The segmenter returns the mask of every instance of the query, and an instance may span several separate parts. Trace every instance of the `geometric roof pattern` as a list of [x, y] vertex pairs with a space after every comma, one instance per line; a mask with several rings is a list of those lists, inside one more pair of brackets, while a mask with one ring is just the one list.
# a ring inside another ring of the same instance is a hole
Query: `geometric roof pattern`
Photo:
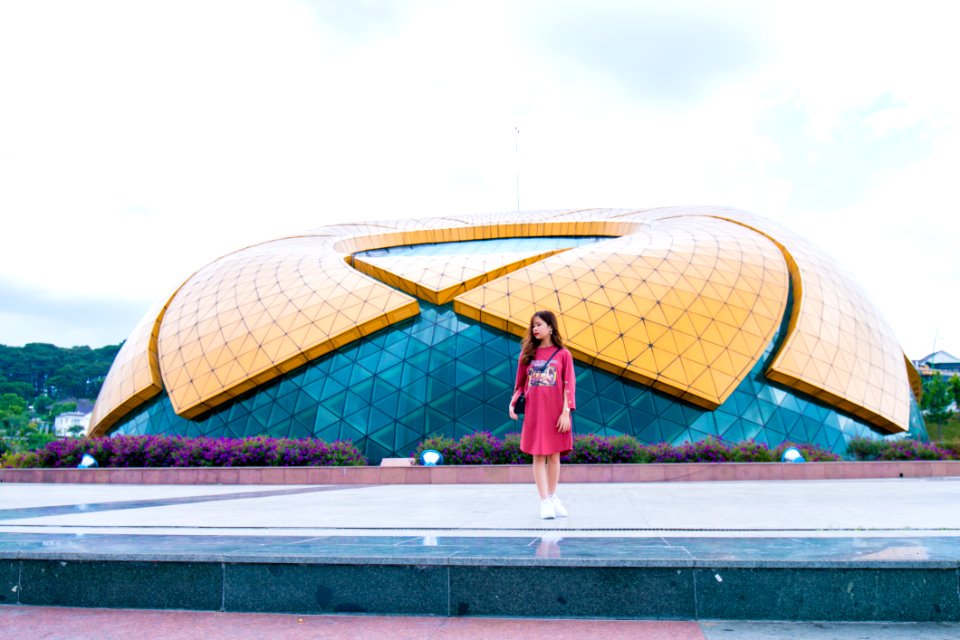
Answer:
[[767, 377], [857, 416], [885, 431], [893, 433], [905, 431], [910, 412], [909, 396], [913, 391], [905, 357], [891, 328], [848, 273], [833, 259], [807, 240], [766, 219], [738, 212], [728, 217], [719, 211], [718, 216], [745, 225], [775, 240], [791, 266], [796, 302], [784, 342], [766, 371]]
[[[851, 414], [884, 431], [903, 432], [910, 426], [910, 384], [904, 356], [887, 324], [857, 286], [836, 264], [810, 243], [762, 217], [728, 209], [679, 207], [647, 210], [583, 210], [531, 212], [334, 225], [248, 247], [212, 262], [185, 281], [166, 307], [147, 315], [121, 350], [105, 382], [91, 421], [91, 434], [99, 435], [157, 392], [160, 380], [178, 416], [193, 418], [316, 358], [420, 312], [416, 297], [455, 295], [455, 311], [517, 335], [537, 305], [557, 310], [574, 357], [707, 409], [716, 407], [750, 371], [779, 327], [791, 292], [794, 300], [786, 333], [765, 373], [767, 377]], [[355, 256], [360, 252], [411, 245], [544, 236], [597, 236], [601, 240], [554, 254], [469, 256]]]
[[321, 237], [286, 238], [244, 249], [217, 261], [195, 274], [175, 295], [166, 312], [157, 343], [164, 385], [177, 412], [187, 417], [195, 416], [220, 403], [355, 339], [418, 313], [416, 300], [354, 270], [341, 259], [322, 251], [329, 240]]
[[435, 304], [445, 304], [459, 294], [563, 250], [554, 250], [546, 252], [517, 252], [493, 254], [451, 255], [439, 259], [435, 256], [394, 256], [353, 258], [353, 266], [358, 270], [394, 287]]
[[628, 237], [576, 248], [541, 261], [476, 288], [456, 298], [454, 306], [458, 313], [521, 336], [532, 314], [541, 307], [558, 310], [566, 345], [578, 359], [709, 409], [717, 408], [733, 391], [757, 361], [781, 324], [789, 293], [789, 275], [785, 261], [776, 246], [760, 234], [717, 220], [705, 218], [692, 221], [668, 220], [644, 228]]
[[789, 245], [804, 287], [799, 311], [781, 350], [770, 364], [767, 377], [804, 392], [859, 417], [869, 420], [894, 433], [898, 424], [905, 424], [910, 416], [909, 396], [911, 389], [902, 351], [890, 327], [877, 313], [860, 288], [849, 278], [838, 278], [839, 266], [821, 251], [797, 237]]

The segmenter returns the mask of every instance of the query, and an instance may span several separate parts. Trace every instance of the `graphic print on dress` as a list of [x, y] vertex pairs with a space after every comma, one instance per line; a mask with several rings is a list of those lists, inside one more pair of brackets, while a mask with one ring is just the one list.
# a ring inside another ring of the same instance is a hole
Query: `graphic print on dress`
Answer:
[[545, 361], [539, 360], [534, 362], [534, 366], [530, 368], [528, 374], [530, 387], [541, 386], [547, 387], [556, 386], [557, 382], [557, 365], [551, 362], [544, 371], [540, 369]]

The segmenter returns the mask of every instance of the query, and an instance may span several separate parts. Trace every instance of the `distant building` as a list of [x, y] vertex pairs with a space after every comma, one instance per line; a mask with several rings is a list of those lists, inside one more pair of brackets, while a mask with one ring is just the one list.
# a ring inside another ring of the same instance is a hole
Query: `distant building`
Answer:
[[960, 374], [960, 359], [944, 351], [937, 351], [913, 362], [921, 376], [927, 377], [939, 373], [949, 378]]
[[78, 426], [82, 427], [82, 434], [86, 433], [90, 423], [91, 413], [85, 413], [80, 411], [64, 412], [57, 416], [54, 423], [54, 431], [57, 436], [68, 436], [72, 435], [71, 428]]

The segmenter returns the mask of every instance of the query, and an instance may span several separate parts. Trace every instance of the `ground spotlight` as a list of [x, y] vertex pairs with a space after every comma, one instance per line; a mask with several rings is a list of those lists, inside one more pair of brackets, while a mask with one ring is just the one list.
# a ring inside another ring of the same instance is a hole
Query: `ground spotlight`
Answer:
[[84, 454], [78, 467], [79, 468], [91, 468], [98, 467], [98, 464], [95, 458], [89, 454]]
[[441, 453], [435, 450], [429, 449], [423, 451], [420, 456], [420, 461], [423, 466], [437, 466], [443, 464], [443, 457]]
[[800, 463], [806, 462], [801, 452], [795, 447], [789, 447], [783, 451], [781, 458], [781, 462]]

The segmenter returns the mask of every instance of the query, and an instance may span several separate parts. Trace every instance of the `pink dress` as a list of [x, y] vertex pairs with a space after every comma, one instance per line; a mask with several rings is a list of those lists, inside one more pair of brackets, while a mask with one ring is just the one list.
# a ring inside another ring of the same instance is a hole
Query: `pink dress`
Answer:
[[521, 450], [530, 455], [549, 455], [555, 453], [566, 453], [572, 450], [572, 430], [561, 434], [557, 429], [557, 423], [563, 408], [563, 397], [566, 390], [568, 405], [572, 412], [575, 408], [575, 375], [572, 356], [565, 348], [557, 352], [544, 371], [538, 371], [555, 351], [556, 347], [538, 347], [533, 360], [528, 366], [519, 361], [514, 394], [522, 390], [525, 394], [525, 412], [522, 417]]

